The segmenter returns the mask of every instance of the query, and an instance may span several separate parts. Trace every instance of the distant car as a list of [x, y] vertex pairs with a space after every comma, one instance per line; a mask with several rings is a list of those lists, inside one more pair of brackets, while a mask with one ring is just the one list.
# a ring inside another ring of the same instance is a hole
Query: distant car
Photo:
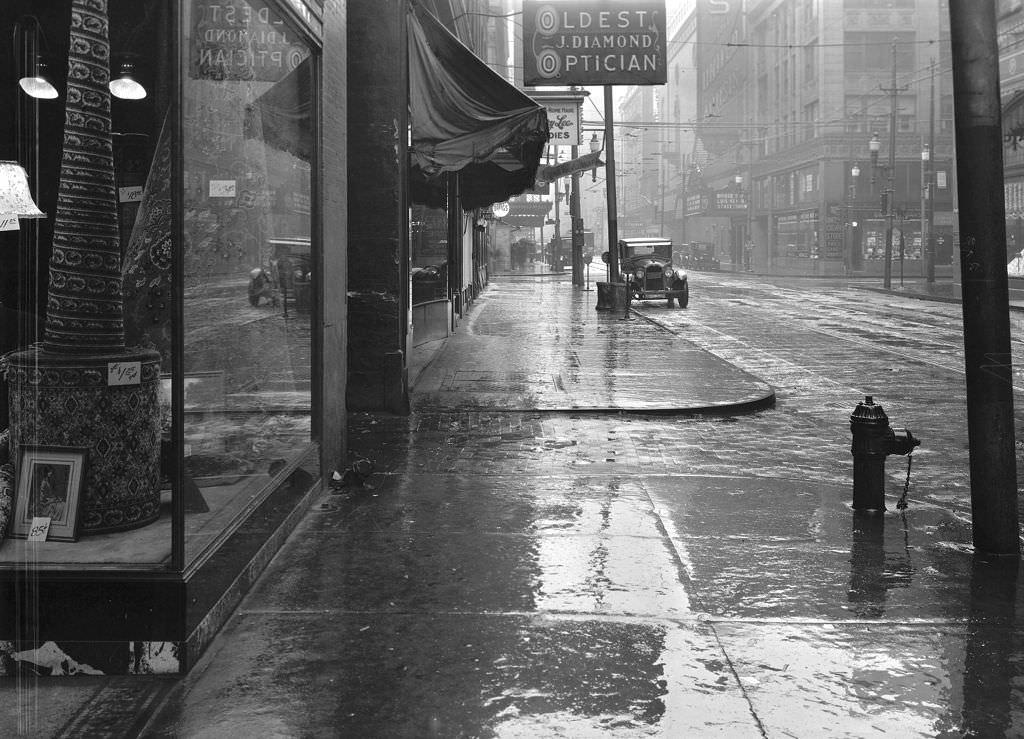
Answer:
[[697, 242], [692, 242], [681, 247], [677, 254], [681, 265], [685, 268], [704, 271], [716, 271], [720, 269], [720, 260], [714, 254], [714, 245]]
[[688, 278], [685, 270], [672, 264], [672, 240], [657, 238], [626, 238], [619, 240], [620, 273], [627, 283], [631, 300], [647, 300], [666, 299], [668, 307], [672, 307], [676, 302], [680, 308], [687, 308], [689, 300]]

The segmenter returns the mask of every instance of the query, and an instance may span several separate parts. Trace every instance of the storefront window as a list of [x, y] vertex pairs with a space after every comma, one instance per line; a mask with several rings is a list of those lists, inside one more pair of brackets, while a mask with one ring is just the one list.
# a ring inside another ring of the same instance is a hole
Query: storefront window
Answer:
[[820, 257], [819, 228], [819, 221], [817, 211], [809, 211], [804, 213], [783, 215], [778, 217], [776, 221], [777, 240], [780, 246], [779, 252], [781, 256], [803, 258], [811, 258], [815, 259]]
[[312, 66], [315, 60], [308, 45], [272, 3], [193, 0], [187, 6], [185, 23], [187, 59], [183, 85], [184, 215], [184, 456], [186, 505], [186, 561], [195, 557], [268, 493], [315, 460], [312, 444], [312, 317], [316, 313], [312, 210], [313, 107]]
[[[902, 257], [903, 261], [918, 260], [922, 258], [922, 240], [919, 220], [903, 221], [896, 220], [894, 224], [890, 257], [890, 261], [899, 261]], [[879, 260], [884, 261], [885, 257], [887, 230], [887, 222], [883, 219], [869, 219], [864, 225], [863, 258], [867, 260]]]
[[[54, 571], [65, 569], [166, 569], [172, 561], [171, 481], [166, 463], [165, 409], [158, 382], [171, 325], [170, 260], [169, 151], [158, 148], [173, 100], [173, 14], [168, 0], [115, 0], [107, 4], [14, 0], [2, 4], [0, 27], [7, 28], [12, 52], [0, 124], [1, 147], [18, 160], [44, 218], [21, 222], [0, 236], [5, 262], [0, 290], [1, 352], [8, 352], [0, 427], [10, 434], [11, 467], [0, 464], [0, 485], [11, 495], [10, 541], [0, 543], [0, 564]], [[51, 87], [43, 98], [16, 83], [42, 56]]]

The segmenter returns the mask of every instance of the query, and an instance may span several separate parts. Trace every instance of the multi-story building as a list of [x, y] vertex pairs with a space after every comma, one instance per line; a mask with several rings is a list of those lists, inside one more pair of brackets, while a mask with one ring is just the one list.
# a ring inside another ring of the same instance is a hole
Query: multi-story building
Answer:
[[[685, 240], [714, 243], [724, 267], [793, 274], [883, 274], [887, 250], [893, 274], [921, 275], [927, 273], [930, 242], [939, 275], [949, 275], [955, 234], [951, 63], [947, 6], [910, 0], [698, 0], [694, 11], [692, 56], [696, 69], [696, 131], [685, 164], [685, 179], [670, 186], [685, 204]], [[671, 116], [691, 103], [687, 89], [668, 84], [660, 110]], [[673, 37], [669, 44], [688, 41], [685, 34]], [[673, 47], [672, 59], [686, 52]]]

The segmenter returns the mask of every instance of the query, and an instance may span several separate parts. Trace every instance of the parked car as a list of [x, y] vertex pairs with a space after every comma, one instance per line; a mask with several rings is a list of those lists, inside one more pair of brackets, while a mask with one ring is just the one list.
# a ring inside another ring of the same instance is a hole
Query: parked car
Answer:
[[631, 300], [645, 300], [666, 299], [668, 307], [672, 307], [676, 302], [680, 308], [687, 308], [689, 300], [688, 278], [685, 270], [672, 264], [672, 243], [670, 239], [656, 238], [625, 238], [618, 241], [621, 275], [628, 285]]
[[716, 271], [720, 269], [720, 260], [714, 254], [714, 245], [700, 242], [692, 242], [679, 248], [677, 256], [682, 267], [689, 269]]

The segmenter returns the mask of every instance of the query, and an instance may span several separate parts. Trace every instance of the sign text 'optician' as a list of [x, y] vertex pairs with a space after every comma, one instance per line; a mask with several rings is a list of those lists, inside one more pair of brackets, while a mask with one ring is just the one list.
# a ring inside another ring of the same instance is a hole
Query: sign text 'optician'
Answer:
[[556, 2], [540, 0], [524, 0], [524, 83], [529, 86], [546, 86], [584, 84], [612, 84], [651, 85], [666, 83], [665, 18], [665, 2], [608, 1]]

